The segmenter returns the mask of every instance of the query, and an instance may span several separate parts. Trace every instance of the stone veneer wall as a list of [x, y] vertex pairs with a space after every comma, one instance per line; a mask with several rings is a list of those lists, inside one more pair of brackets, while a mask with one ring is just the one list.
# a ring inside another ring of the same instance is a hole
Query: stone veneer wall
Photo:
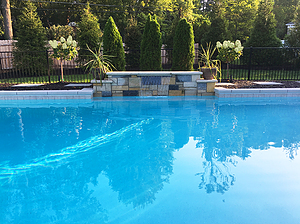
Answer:
[[103, 80], [101, 85], [100, 80], [95, 81], [95, 80], [92, 81], [93, 85], [94, 95], [96, 97], [126, 96], [213, 96], [215, 84], [218, 80], [208, 80], [200, 79], [201, 72], [190, 72], [190, 75], [187, 71], [186, 75], [175, 75], [170, 72], [169, 74], [164, 74], [160, 76], [152, 75], [149, 76], [145, 75], [127, 75], [129, 74], [121, 75], [119, 71], [118, 75], [108, 75], [108, 80]]

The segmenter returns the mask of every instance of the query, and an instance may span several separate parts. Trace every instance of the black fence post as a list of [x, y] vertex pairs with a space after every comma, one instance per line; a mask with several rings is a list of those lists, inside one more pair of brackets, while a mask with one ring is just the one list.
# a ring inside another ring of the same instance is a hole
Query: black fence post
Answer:
[[252, 51], [253, 50], [252, 45], [250, 48], [249, 60], [248, 71], [248, 80], [250, 80], [251, 66]]

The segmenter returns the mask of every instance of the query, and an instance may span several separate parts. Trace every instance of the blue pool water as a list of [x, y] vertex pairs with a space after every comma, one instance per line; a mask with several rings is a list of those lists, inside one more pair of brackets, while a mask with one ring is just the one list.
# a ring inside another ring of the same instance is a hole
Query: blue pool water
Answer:
[[298, 152], [300, 145], [300, 100], [296, 98], [272, 99], [234, 99], [165, 97], [167, 98], [119, 98], [95, 101], [0, 101], [0, 223], [116, 223], [143, 223], [202, 224], [206, 223], [255, 224], [300, 223], [300, 162]]

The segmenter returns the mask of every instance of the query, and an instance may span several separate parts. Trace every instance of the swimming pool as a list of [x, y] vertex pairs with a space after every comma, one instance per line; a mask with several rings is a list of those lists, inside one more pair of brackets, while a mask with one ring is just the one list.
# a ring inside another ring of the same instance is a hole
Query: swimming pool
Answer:
[[0, 223], [174, 223], [247, 223], [251, 224], [282, 223], [296, 224], [300, 222], [300, 160], [297, 154], [300, 146], [300, 100], [296, 98], [229, 99], [186, 97], [167, 97], [165, 98], [119, 98], [90, 101], [84, 100], [75, 102], [69, 101], [10, 101], [0, 102], [0, 153]]

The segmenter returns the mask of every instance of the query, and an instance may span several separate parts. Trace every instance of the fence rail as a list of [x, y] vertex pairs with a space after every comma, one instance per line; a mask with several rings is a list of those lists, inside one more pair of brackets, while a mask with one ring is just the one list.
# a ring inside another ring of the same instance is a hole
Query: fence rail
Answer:
[[[229, 72], [233, 79], [238, 80], [300, 80], [300, 48], [256, 48], [245, 48], [241, 58], [231, 63]], [[61, 81], [60, 62], [50, 57], [51, 51], [37, 52], [22, 52], [14, 53], [10, 51], [0, 52], [0, 83], [42, 83], [57, 82]], [[64, 74], [64, 81], [69, 82], [89, 82], [93, 79], [93, 75], [89, 73], [81, 66], [75, 60], [63, 62]], [[140, 50], [131, 50], [126, 52], [126, 70], [139, 70], [139, 62]], [[164, 70], [171, 70], [172, 66], [172, 49], [161, 49], [162, 66]], [[199, 49], [195, 49], [196, 55], [194, 65], [195, 70], [199, 69], [198, 58], [198, 53]], [[227, 78], [226, 65], [222, 64], [222, 78]]]

